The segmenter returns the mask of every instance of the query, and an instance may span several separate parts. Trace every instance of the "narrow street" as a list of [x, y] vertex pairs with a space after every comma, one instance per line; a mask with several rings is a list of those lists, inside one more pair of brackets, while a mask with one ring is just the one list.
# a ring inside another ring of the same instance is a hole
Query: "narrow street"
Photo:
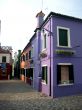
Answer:
[[82, 108], [82, 95], [74, 96], [66, 97], [58, 98], [54, 98], [54, 99], [50, 97], [46, 96], [45, 95], [34, 90], [27, 84], [26, 84], [23, 82], [19, 80], [3, 80], [5, 81], [0, 81], [0, 110], [81, 110]]

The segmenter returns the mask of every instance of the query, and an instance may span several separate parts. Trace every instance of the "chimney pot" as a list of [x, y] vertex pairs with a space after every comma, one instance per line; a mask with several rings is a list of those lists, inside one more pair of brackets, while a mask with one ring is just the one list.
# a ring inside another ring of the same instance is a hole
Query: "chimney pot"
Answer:
[[45, 14], [41, 11], [39, 13], [38, 12], [36, 16], [37, 20], [37, 28], [39, 28], [43, 22]]

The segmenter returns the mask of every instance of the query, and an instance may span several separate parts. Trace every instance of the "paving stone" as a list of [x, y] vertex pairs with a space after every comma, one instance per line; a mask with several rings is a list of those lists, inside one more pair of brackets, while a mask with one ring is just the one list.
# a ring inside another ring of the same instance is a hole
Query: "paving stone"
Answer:
[[0, 81], [0, 110], [81, 110], [82, 108], [82, 95], [71, 96], [67, 97], [55, 98], [54, 99], [34, 90], [32, 87], [19, 80], [3, 80], [5, 81]]

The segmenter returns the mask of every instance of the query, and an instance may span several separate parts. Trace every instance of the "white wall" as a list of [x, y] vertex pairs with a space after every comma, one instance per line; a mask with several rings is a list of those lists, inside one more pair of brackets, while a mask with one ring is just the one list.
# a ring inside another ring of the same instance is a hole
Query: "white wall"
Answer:
[[9, 54], [1, 54], [0, 52], [0, 63], [2, 63], [2, 56], [6, 56], [6, 63], [10, 63], [11, 61], [11, 55]]

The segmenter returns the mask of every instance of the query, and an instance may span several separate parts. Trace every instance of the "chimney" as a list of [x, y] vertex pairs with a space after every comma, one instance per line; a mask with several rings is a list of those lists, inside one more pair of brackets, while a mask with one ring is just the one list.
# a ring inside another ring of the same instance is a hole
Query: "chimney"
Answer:
[[38, 12], [36, 16], [37, 20], [37, 28], [39, 28], [43, 22], [45, 14], [41, 11], [39, 13]]

